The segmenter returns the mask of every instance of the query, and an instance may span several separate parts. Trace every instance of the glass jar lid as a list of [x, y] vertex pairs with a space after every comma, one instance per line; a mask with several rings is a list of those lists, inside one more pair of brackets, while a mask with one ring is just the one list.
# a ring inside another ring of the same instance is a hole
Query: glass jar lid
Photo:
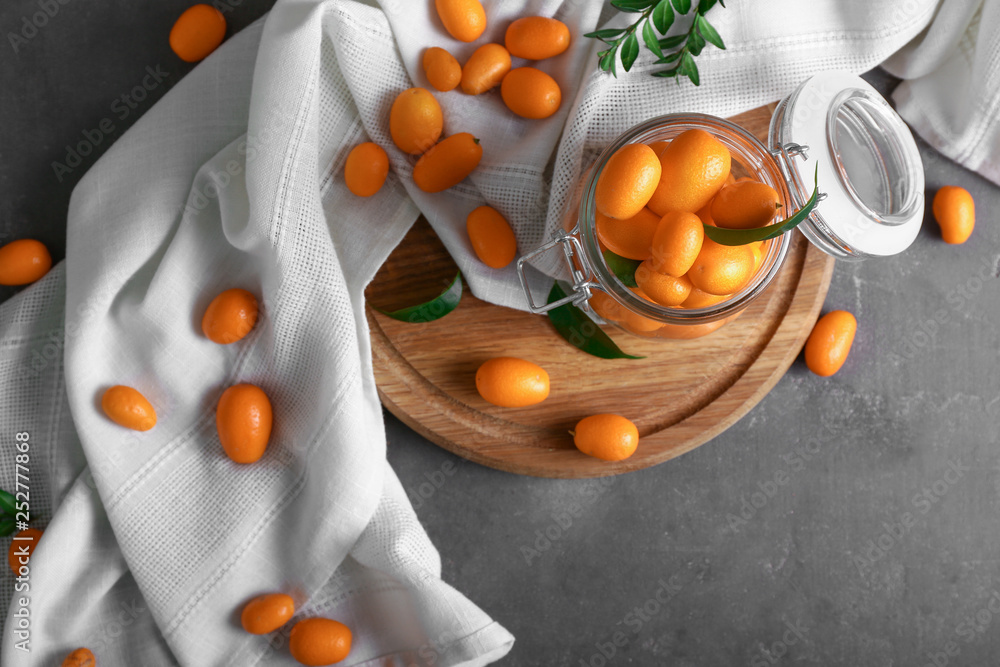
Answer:
[[798, 227], [815, 245], [838, 258], [857, 258], [894, 255], [906, 249], [916, 237], [922, 223], [924, 206], [924, 177], [921, 159], [911, 132], [883, 97], [868, 83], [856, 75], [838, 70], [814, 74], [778, 105], [770, 125], [768, 146], [786, 173], [791, 193], [797, 207], [802, 207], [811, 194], [817, 167], [820, 190], [828, 195], [811, 216]]

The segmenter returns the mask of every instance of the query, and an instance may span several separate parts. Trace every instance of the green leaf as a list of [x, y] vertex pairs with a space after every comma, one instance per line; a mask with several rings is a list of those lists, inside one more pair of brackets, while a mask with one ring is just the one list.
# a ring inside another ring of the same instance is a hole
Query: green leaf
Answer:
[[5, 514], [12, 516], [16, 515], [16, 500], [14, 496], [5, 490], [0, 489], [0, 510]]
[[[625, 354], [604, 331], [579, 308], [570, 303], [553, 309], [548, 312], [548, 317], [559, 334], [572, 345], [593, 356], [606, 359], [643, 359], [644, 357]], [[553, 286], [548, 298], [548, 303], [552, 303], [566, 296], [565, 292], [557, 281]]]
[[687, 34], [682, 34], [664, 38], [659, 40], [659, 43], [662, 49], [671, 49], [681, 45], [687, 40]]
[[628, 287], [638, 287], [635, 278], [635, 273], [641, 263], [640, 261], [626, 258], [619, 255], [609, 250], [604, 250], [602, 254], [609, 269], [617, 276], [620, 281]]
[[700, 83], [698, 70], [693, 57], [690, 52], [685, 51], [681, 59], [679, 69], [679, 74], [683, 76], [687, 76], [696, 86], [701, 84]]
[[660, 34], [666, 34], [673, 23], [675, 16], [670, 4], [670, 0], [661, 0], [654, 9], [651, 16], [653, 23]]
[[601, 40], [608, 40], [617, 37], [627, 31], [624, 29], [601, 29], [584, 35], [584, 37], [600, 39]]
[[666, 55], [656, 61], [657, 64], [669, 64], [679, 60], [683, 53], [682, 51], [678, 51]]
[[611, 71], [614, 64], [615, 54], [618, 46], [616, 46], [598, 54], [600, 55], [599, 66], [601, 70], [606, 72]]
[[379, 311], [385, 315], [396, 320], [413, 323], [425, 323], [439, 319], [451, 312], [458, 306], [462, 295], [462, 281], [460, 271], [448, 288], [437, 297], [427, 302], [391, 312]]
[[646, 45], [657, 57], [662, 57], [662, 51], [659, 45], [651, 23], [648, 21], [643, 24], [643, 38]]
[[706, 44], [705, 39], [692, 26], [692, 30], [689, 32], [687, 40], [687, 49], [695, 56], [700, 55], [701, 52]]
[[628, 72], [637, 58], [639, 51], [639, 43], [636, 35], [633, 31], [625, 40], [623, 44], [621, 58], [624, 69]]
[[610, 71], [617, 78], [617, 64], [618, 60], [617, 55], [621, 43], [617, 43], [608, 50], [606, 51], [599, 64], [603, 71]]
[[691, 69], [685, 74], [691, 81], [695, 86], [700, 86], [700, 77], [698, 69], [696, 65], [692, 63]]
[[676, 77], [678, 74], [678, 68], [673, 68], [671, 69], [666, 69], [652, 72], [652, 76], [656, 77], [667, 78]]
[[818, 177], [818, 164], [814, 178], [814, 190], [811, 197], [803, 207], [789, 218], [779, 224], [775, 224], [753, 229], [730, 229], [713, 227], [704, 224], [705, 236], [720, 244], [730, 246], [742, 245], [774, 238], [792, 229], [809, 217], [819, 202]]
[[703, 15], [699, 14], [695, 20], [695, 24], [700, 35], [710, 43], [722, 50], [726, 49], [724, 42], [719, 34]]
[[[726, 48], [720, 35], [703, 15], [717, 4], [726, 5], [720, 0], [611, 0], [611, 5], [620, 11], [641, 14], [627, 29], [603, 29], [588, 33], [586, 37], [600, 39], [611, 47], [598, 53], [599, 69], [609, 71], [617, 78], [617, 65], [619, 58], [625, 71], [629, 72], [636, 61], [640, 50], [638, 33], [641, 27], [642, 40], [657, 59], [657, 64], [670, 64], [681, 58], [680, 66], [651, 73], [660, 78], [676, 78], [678, 83], [681, 76], [687, 77], [696, 85], [700, 85], [700, 75], [693, 58], [701, 54], [708, 42], [720, 49]], [[657, 34], [665, 35], [675, 23], [676, 14], [686, 14], [693, 9], [693, 17], [688, 29], [682, 34], [657, 38]], [[666, 53], [684, 45], [681, 54]]]
[[612, 0], [611, 5], [623, 12], [640, 13], [653, 5], [657, 0]]
[[5, 537], [10, 535], [14, 532], [15, 526], [15, 521], [14, 517], [7, 517], [0, 520], [0, 537]]

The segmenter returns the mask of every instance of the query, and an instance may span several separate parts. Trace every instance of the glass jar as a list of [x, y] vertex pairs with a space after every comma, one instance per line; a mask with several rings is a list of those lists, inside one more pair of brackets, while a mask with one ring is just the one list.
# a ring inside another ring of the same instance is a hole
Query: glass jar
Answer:
[[[629, 129], [607, 147], [588, 171], [568, 232], [559, 232], [553, 240], [518, 260], [517, 268], [531, 311], [538, 313], [572, 302], [596, 318], [640, 336], [659, 338], [692, 338], [710, 333], [737, 316], [768, 289], [780, 271], [792, 239], [787, 233], [767, 242], [764, 255], [753, 277], [742, 289], [719, 302], [702, 308], [665, 307], [649, 301], [630, 290], [606, 265], [596, 231], [595, 191], [598, 179], [611, 156], [625, 144], [669, 141], [686, 130], [699, 129], [709, 132], [730, 150], [733, 177], [749, 176], [772, 187], [778, 194], [781, 205], [775, 223], [804, 206], [813, 191], [813, 177], [816, 167], [824, 201], [796, 228], [822, 251], [844, 260], [893, 255], [906, 249], [916, 237], [923, 219], [924, 181], [921, 160], [911, 133], [887, 102], [867, 82], [853, 74], [832, 71], [814, 75], [778, 104], [770, 124], [768, 146], [740, 126], [713, 116], [691, 113], [663, 115]], [[533, 302], [523, 271], [532, 258], [561, 247], [572, 279], [572, 289], [565, 298], [545, 305]]]

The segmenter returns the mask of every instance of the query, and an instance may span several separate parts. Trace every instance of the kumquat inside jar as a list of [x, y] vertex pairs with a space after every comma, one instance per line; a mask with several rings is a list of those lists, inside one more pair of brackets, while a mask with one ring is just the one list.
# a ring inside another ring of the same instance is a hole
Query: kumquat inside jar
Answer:
[[[598, 321], [644, 337], [671, 339], [703, 337], [734, 319], [773, 285], [788, 254], [792, 233], [801, 233], [820, 250], [842, 260], [894, 255], [906, 249], [917, 236], [923, 216], [924, 173], [912, 134], [892, 108], [867, 82], [852, 74], [832, 71], [814, 75], [778, 104], [771, 121], [767, 145], [741, 126], [714, 116], [692, 113], [664, 115], [630, 128], [607, 147], [586, 173], [578, 202], [565, 231], [517, 262], [523, 285], [525, 265], [542, 253], [561, 247], [573, 280], [565, 299], [538, 305], [525, 288], [530, 310], [540, 312], [572, 302]], [[768, 239], [738, 242], [734, 240], [771, 234], [806, 206], [814, 207], [795, 229]], [[753, 230], [735, 235], [727, 230]], [[819, 193], [811, 203], [816, 183]]]

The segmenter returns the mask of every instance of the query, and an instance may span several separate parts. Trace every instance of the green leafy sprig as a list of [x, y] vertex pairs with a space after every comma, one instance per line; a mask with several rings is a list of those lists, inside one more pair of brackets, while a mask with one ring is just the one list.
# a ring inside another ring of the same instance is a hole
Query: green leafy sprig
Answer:
[[[598, 53], [600, 69], [617, 76], [617, 65], [619, 52], [623, 68], [628, 73], [637, 58], [640, 50], [639, 32], [647, 48], [657, 56], [656, 63], [668, 66], [652, 73], [654, 77], [675, 78], [688, 77], [696, 86], [701, 84], [695, 59], [709, 42], [722, 50], [726, 48], [720, 35], [704, 16], [717, 3], [725, 7], [723, 0], [671, 0], [611, 0], [611, 5], [622, 12], [640, 14], [639, 18], [626, 29], [602, 29], [584, 35], [605, 42], [609, 47]], [[665, 36], [674, 23], [676, 16], [688, 14], [694, 4], [694, 17], [687, 32], [670, 36]]]

